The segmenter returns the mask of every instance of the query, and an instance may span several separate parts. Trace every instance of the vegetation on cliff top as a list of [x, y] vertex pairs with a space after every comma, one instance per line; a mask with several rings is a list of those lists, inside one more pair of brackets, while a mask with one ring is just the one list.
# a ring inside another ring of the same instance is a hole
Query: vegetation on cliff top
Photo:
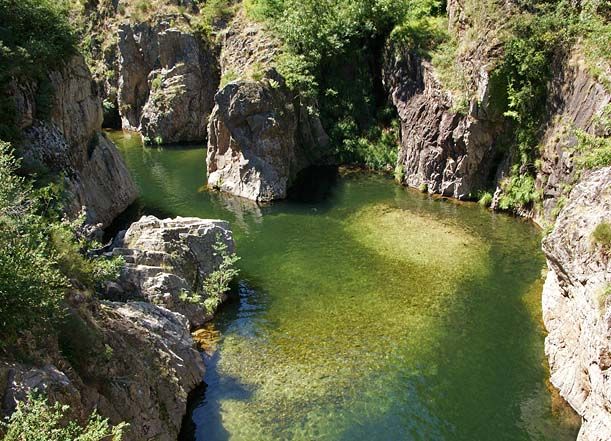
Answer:
[[13, 101], [7, 96], [6, 90], [12, 78], [18, 78], [32, 81], [38, 84], [36, 91], [37, 116], [44, 119], [50, 109], [51, 90], [47, 74], [50, 70], [60, 68], [72, 55], [76, 54], [76, 38], [67, 19], [67, 13], [61, 2], [49, 0], [0, 0], [0, 139], [14, 140], [19, 136], [16, 127], [16, 114]]

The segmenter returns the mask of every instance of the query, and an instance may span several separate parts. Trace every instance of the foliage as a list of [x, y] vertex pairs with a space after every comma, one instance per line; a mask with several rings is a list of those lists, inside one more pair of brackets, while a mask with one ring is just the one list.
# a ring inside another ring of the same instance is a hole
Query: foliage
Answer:
[[240, 258], [234, 253], [229, 254], [227, 245], [219, 238], [214, 246], [214, 255], [221, 258], [221, 262], [217, 270], [213, 271], [202, 283], [202, 287], [207, 296], [203, 303], [206, 310], [211, 313], [215, 311], [221, 303], [223, 295], [229, 290], [229, 286], [232, 280], [239, 274], [239, 270], [235, 267]]
[[238, 79], [238, 74], [233, 70], [230, 69], [223, 73], [223, 74], [220, 81], [220, 89], [222, 89], [228, 84]]
[[48, 243], [49, 228], [47, 222], [36, 213], [47, 203], [42, 192], [34, 190], [29, 182], [15, 174], [20, 164], [14, 157], [12, 149], [8, 143], [0, 142], [0, 335], [5, 339], [13, 336], [23, 329], [36, 328], [45, 329], [62, 311], [63, 290], [68, 287], [68, 281], [56, 266], [57, 257]]
[[319, 104], [321, 119], [330, 136], [336, 160], [341, 163], [361, 163], [372, 168], [384, 168], [395, 161], [397, 143], [387, 148], [397, 132], [390, 119], [381, 117], [379, 110], [385, 102], [377, 76], [379, 59], [386, 40], [392, 34], [393, 39], [427, 50], [434, 46], [446, 36], [439, 25], [443, 20], [437, 18], [442, 9], [442, 2], [435, 0], [329, 0], [322, 2], [315, 0], [248, 0], [245, 4], [246, 11], [253, 19], [266, 21], [284, 44], [283, 51], [276, 61], [276, 67], [290, 88], [308, 99], [313, 99]]
[[200, 1], [200, 12], [196, 23], [195, 24], [195, 28], [203, 34], [209, 37], [213, 32], [216, 21], [227, 17], [231, 14], [232, 10], [229, 0], [206, 0], [204, 1]]
[[576, 150], [579, 154], [575, 161], [577, 168], [597, 168], [611, 165], [611, 104], [608, 104], [594, 120], [594, 130], [595, 134], [588, 133], [582, 130], [576, 130], [575, 135], [577, 139], [577, 143]]
[[503, 192], [499, 200], [499, 206], [502, 210], [506, 210], [531, 207], [533, 203], [539, 200], [540, 196], [536, 189], [534, 177], [528, 174], [521, 174], [514, 170], [513, 175], [504, 180], [501, 184]]
[[593, 242], [607, 248], [611, 247], [611, 224], [607, 222], [602, 222], [598, 224], [592, 233], [592, 238]]
[[481, 206], [485, 207], [489, 207], [491, 206], [493, 201], [493, 197], [492, 193], [488, 192], [484, 192], [478, 197], [478, 202]]
[[89, 250], [98, 245], [87, 242], [80, 232], [79, 221], [71, 222], [59, 219], [59, 192], [55, 186], [51, 185], [36, 190], [29, 181], [16, 175], [19, 164], [10, 145], [0, 141], [0, 333], [3, 343], [8, 343], [24, 330], [41, 331], [49, 330], [64, 313], [63, 301], [65, 292], [71, 285], [71, 280], [92, 288], [100, 281], [116, 277], [122, 264], [122, 260], [86, 257]]
[[101, 441], [105, 440], [120, 441], [127, 426], [124, 422], [114, 427], [109, 424], [108, 420], [104, 419], [95, 412], [91, 415], [86, 426], [82, 427], [75, 422], [65, 422], [66, 416], [69, 406], [58, 403], [51, 404], [43, 398], [30, 393], [26, 401], [19, 402], [16, 410], [12, 415], [5, 426], [6, 434], [3, 441]]
[[17, 139], [14, 103], [5, 95], [8, 84], [12, 78], [18, 77], [40, 82], [37, 101], [41, 108], [48, 107], [52, 91], [45, 74], [51, 69], [57, 69], [76, 52], [76, 40], [67, 18], [67, 12], [62, 3], [51, 0], [0, 0], [0, 97], [0, 139]]

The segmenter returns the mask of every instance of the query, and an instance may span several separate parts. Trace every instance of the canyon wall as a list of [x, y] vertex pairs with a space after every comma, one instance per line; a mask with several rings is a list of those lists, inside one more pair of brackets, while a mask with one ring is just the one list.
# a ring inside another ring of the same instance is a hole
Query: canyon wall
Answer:
[[66, 193], [65, 200], [67, 213], [74, 217], [85, 207], [88, 222], [106, 226], [137, 198], [137, 190], [117, 149], [101, 131], [102, 119], [102, 107], [96, 86], [92, 80], [88, 67], [81, 56], [75, 56], [60, 70], [48, 73], [49, 95], [48, 115], [44, 115], [37, 100], [41, 83], [13, 81], [9, 86], [8, 95], [14, 101], [17, 113], [17, 123], [22, 132], [23, 140], [17, 146], [26, 169], [42, 174], [62, 175]]

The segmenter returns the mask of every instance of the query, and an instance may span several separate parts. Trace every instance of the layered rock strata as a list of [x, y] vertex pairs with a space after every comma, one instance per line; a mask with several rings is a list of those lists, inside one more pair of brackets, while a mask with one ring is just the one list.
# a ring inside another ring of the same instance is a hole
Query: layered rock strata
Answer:
[[587, 441], [601, 441], [611, 439], [611, 293], [611, 250], [608, 244], [595, 243], [592, 232], [602, 223], [611, 221], [611, 166], [588, 173], [571, 192], [568, 204], [562, 211], [551, 234], [543, 240], [543, 249], [547, 257], [549, 271], [543, 293], [543, 317], [549, 333], [545, 346], [551, 369], [551, 382], [559, 389], [561, 394], [584, 419], [578, 440]]

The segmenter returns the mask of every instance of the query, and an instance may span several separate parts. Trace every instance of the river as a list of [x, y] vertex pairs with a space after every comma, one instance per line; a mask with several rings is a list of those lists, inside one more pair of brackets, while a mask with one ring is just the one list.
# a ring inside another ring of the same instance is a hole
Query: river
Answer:
[[234, 231], [240, 262], [239, 294], [200, 334], [205, 335], [206, 385], [193, 401], [182, 438], [193, 440], [437, 440], [460, 441], [575, 440], [578, 427], [574, 419], [549, 387], [540, 301], [545, 260], [540, 250], [540, 232], [531, 223], [502, 214], [494, 214], [474, 204], [454, 202], [397, 186], [389, 177], [350, 171], [317, 173], [291, 199], [263, 207], [205, 190], [205, 150], [201, 148], [143, 148], [137, 135], [111, 133], [141, 190], [141, 199], [129, 215], [192, 216], [230, 220]]

